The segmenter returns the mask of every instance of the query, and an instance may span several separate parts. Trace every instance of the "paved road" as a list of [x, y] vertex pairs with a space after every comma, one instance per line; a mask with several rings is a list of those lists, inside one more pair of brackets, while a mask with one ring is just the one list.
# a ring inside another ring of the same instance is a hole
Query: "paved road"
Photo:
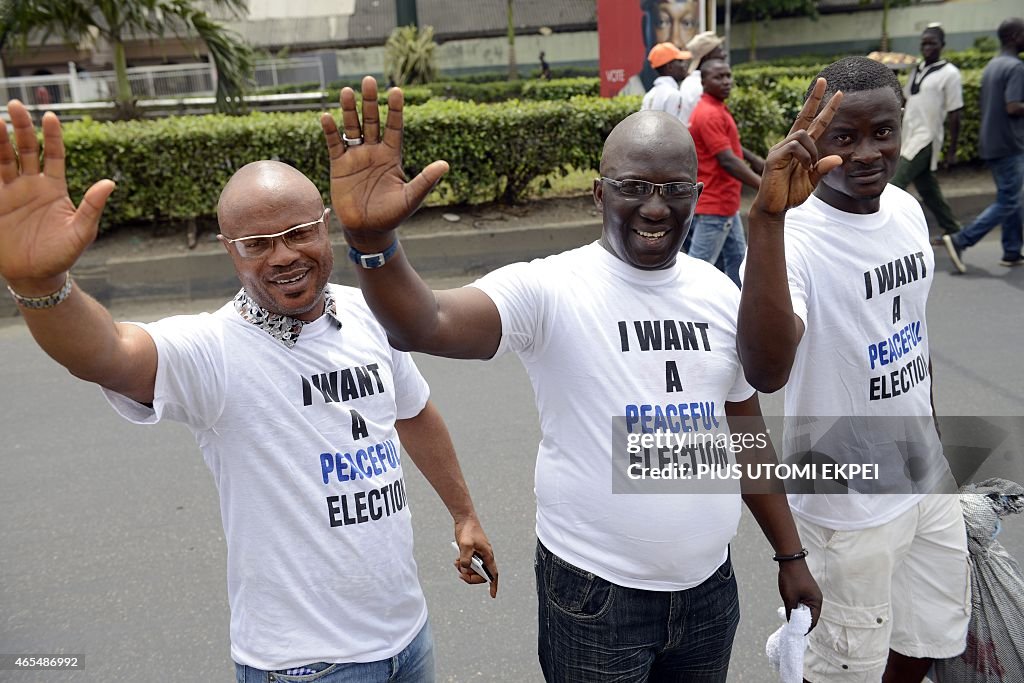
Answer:
[[[115, 417], [94, 388], [73, 379], [38, 352], [21, 323], [1, 323], [0, 429], [0, 652], [57, 652], [86, 654], [85, 671], [24, 674], [0, 670], [0, 681], [60, 681], [229, 680], [224, 544], [213, 482], [190, 436], [182, 426], [133, 427]], [[450, 566], [450, 521], [419, 475], [407, 474], [416, 527], [417, 557], [438, 644], [440, 680], [526, 682], [540, 680], [535, 657], [535, 603], [532, 572], [533, 530], [532, 478], [538, 429], [530, 386], [516, 358], [488, 364], [420, 358], [420, 364], [451, 427], [483, 521], [498, 550], [501, 567], [501, 592], [497, 602], [457, 581]], [[1020, 353], [1024, 316], [1020, 316], [1024, 269], [998, 268], [998, 246], [988, 241], [969, 252], [970, 274], [955, 277], [939, 252], [930, 313], [937, 407], [945, 415], [1024, 415], [1024, 373]], [[775, 569], [766, 544], [746, 513], [734, 549], [744, 614], [733, 657], [731, 682], [769, 682], [763, 651], [764, 638], [775, 628]], [[154, 319], [170, 313], [215, 307], [218, 301], [116, 309], [119, 319]], [[1000, 538], [1016, 557], [1024, 559], [1024, 519], [1009, 519]], [[778, 408], [778, 397], [765, 398], [768, 408]], [[381, 568], [381, 585], [387, 585], [387, 566]]]

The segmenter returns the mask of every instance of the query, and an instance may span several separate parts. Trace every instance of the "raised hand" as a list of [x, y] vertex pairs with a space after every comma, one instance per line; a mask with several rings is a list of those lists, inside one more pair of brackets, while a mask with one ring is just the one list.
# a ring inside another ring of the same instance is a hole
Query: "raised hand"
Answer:
[[8, 134], [6, 125], [0, 125], [0, 273], [16, 291], [25, 296], [48, 294], [58, 288], [64, 276], [96, 236], [100, 215], [115, 184], [110, 180], [101, 180], [90, 187], [77, 210], [69, 197], [65, 177], [65, 153], [60, 123], [55, 113], [46, 113], [43, 118], [43, 169], [40, 173], [38, 140], [29, 113], [20, 101], [12, 100], [8, 106], [17, 152]]
[[843, 162], [837, 154], [819, 159], [816, 142], [830, 123], [842, 100], [842, 92], [836, 92], [820, 112], [816, 114], [826, 88], [825, 79], [819, 78], [787, 136], [772, 148], [766, 158], [759, 191], [753, 205], [753, 209], [767, 215], [781, 215], [788, 209], [801, 204], [809, 197], [822, 177]]
[[345, 230], [347, 239], [355, 246], [378, 250], [389, 245], [393, 239], [389, 233], [416, 210], [433, 187], [448, 170], [447, 161], [435, 161], [407, 183], [402, 167], [403, 113], [404, 97], [398, 88], [392, 88], [388, 95], [388, 111], [383, 136], [380, 132], [377, 84], [369, 75], [362, 82], [362, 125], [356, 110], [355, 92], [350, 88], [342, 89], [340, 97], [344, 131], [343, 137], [330, 113], [322, 114], [321, 121], [329, 151], [331, 176], [331, 198], [334, 211]]

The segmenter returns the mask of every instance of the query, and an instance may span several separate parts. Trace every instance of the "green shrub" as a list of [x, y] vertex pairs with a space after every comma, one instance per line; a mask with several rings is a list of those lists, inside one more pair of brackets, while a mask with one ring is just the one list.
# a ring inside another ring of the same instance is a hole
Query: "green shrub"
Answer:
[[[76, 202], [96, 180], [109, 176], [119, 184], [104, 213], [101, 230], [132, 221], [155, 221], [213, 217], [219, 192], [235, 170], [252, 161], [274, 157], [297, 167], [316, 183], [326, 198], [329, 194], [329, 163], [317, 116], [309, 113], [256, 113], [242, 117], [219, 116], [170, 117], [162, 120], [103, 123], [87, 120], [65, 125], [69, 191]], [[640, 107], [639, 97], [607, 99], [579, 97], [566, 101], [529, 102], [512, 100], [499, 106], [440, 100], [406, 108], [405, 171], [411, 177], [435, 159], [448, 159], [453, 167], [437, 189], [451, 204], [495, 200], [517, 202], [533, 179], [573, 168], [597, 168], [604, 139], [620, 120]]]
[[[103, 123], [86, 120], [65, 125], [69, 189], [76, 202], [96, 179], [113, 177], [119, 189], [111, 196], [101, 229], [137, 220], [154, 221], [214, 216], [218, 194], [232, 173], [247, 162], [274, 157], [291, 164], [308, 175], [328, 198], [328, 160], [317, 116], [312, 113], [255, 113], [241, 117], [218, 116], [172, 117], [161, 120]], [[435, 192], [448, 203], [471, 203], [494, 200], [520, 201], [532, 180], [571, 170], [598, 169], [604, 138], [619, 121], [640, 108], [641, 97], [600, 98], [573, 94], [575, 87], [587, 91], [591, 79], [570, 79], [579, 83], [528, 82], [521, 87], [536, 97], [553, 97], [545, 101], [509, 100], [494, 105], [435, 97], [433, 85], [407, 89], [405, 171], [411, 177], [435, 159], [447, 159], [452, 167]], [[745, 146], [761, 155], [786, 135], [801, 106], [811, 76], [795, 75], [766, 72], [749, 76], [748, 87], [737, 87], [728, 100]], [[959, 142], [959, 161], [976, 161], [979, 117], [980, 69], [963, 70], [964, 101]]]

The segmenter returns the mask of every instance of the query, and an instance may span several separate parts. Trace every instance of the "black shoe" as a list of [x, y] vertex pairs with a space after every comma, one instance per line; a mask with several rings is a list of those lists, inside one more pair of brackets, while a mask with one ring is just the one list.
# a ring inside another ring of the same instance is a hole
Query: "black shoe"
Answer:
[[953, 264], [959, 273], [966, 273], [966, 267], [961, 259], [962, 249], [956, 246], [949, 234], [941, 236], [942, 241]]
[[1007, 267], [1012, 267], [1017, 266], [1024, 265], [1024, 256], [1019, 254], [1012, 258], [1005, 257], [999, 261], [999, 265]]

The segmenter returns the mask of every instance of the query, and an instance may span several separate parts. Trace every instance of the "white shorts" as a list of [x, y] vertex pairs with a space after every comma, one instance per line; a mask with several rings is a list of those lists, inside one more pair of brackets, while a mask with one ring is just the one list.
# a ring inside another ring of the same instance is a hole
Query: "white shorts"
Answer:
[[874, 528], [838, 532], [795, 517], [801, 538], [809, 551], [808, 564], [824, 595], [820, 619], [810, 636], [809, 648], [805, 656], [804, 677], [812, 683], [879, 683], [886, 665], [889, 649], [913, 658], [949, 658], [964, 652], [971, 607], [970, 582], [966, 533], [958, 495], [938, 494], [928, 496], [894, 520]]

